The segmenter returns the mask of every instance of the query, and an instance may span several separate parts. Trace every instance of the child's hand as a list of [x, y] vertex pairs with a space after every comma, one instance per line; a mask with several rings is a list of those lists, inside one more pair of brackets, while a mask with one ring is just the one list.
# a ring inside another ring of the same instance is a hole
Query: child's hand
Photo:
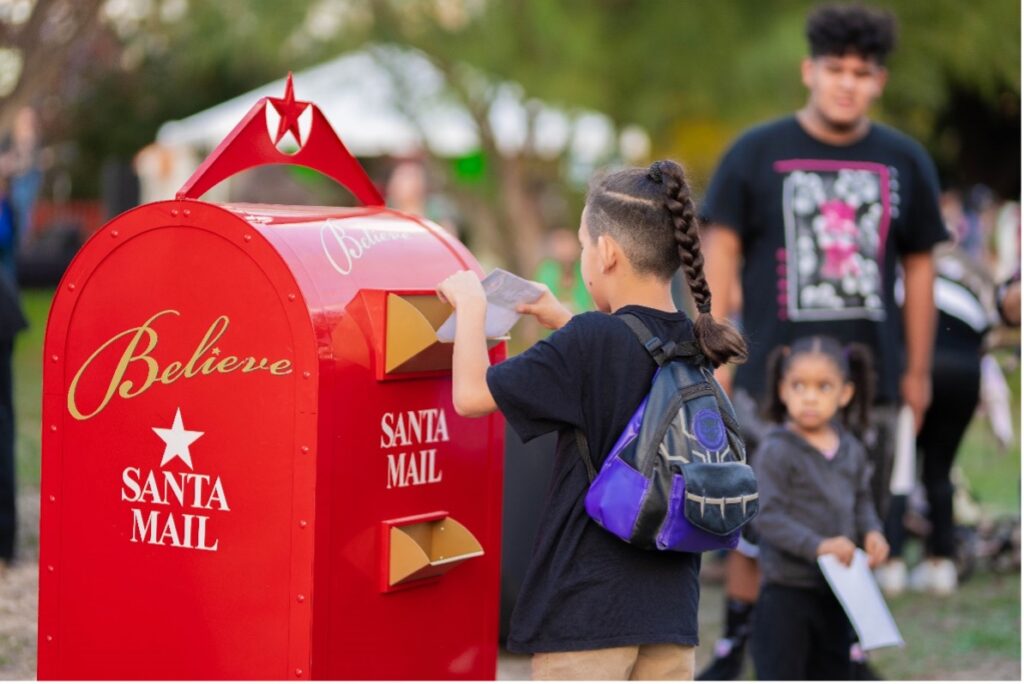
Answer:
[[851, 540], [844, 536], [828, 538], [820, 543], [817, 550], [817, 555], [820, 556], [831, 554], [835, 555], [842, 564], [848, 566], [851, 564], [857, 547]]
[[483, 289], [480, 279], [476, 273], [466, 270], [455, 273], [440, 283], [436, 289], [439, 298], [457, 310], [465, 304], [480, 304], [486, 308], [486, 295]]
[[554, 330], [558, 329], [564, 326], [572, 316], [571, 312], [553, 295], [548, 287], [542, 283], [532, 282], [544, 292], [535, 302], [522, 304], [517, 307], [517, 312], [535, 316], [539, 323], [545, 327]]
[[864, 543], [864, 549], [868, 556], [869, 563], [869, 567], [874, 568], [887, 560], [889, 553], [889, 546], [884, 536], [879, 531], [871, 531], [865, 536]]

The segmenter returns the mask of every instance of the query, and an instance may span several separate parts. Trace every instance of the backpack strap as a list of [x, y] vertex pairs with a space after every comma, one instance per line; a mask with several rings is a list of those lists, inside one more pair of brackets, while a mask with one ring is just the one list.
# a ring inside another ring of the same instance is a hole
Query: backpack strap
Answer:
[[596, 476], [596, 470], [591, 459], [589, 449], [588, 442], [584, 432], [580, 429], [576, 427], [575, 434], [577, 447], [584, 462], [587, 469], [588, 479], [592, 483]]
[[[630, 313], [625, 313], [617, 315], [632, 331], [660, 368], [678, 357], [698, 366], [705, 366], [706, 360], [698, 345], [694, 341], [678, 342], [663, 342], [649, 330], [640, 318]], [[586, 467], [590, 483], [594, 480], [597, 473], [590, 455], [589, 445], [585, 434], [581, 429], [575, 428], [575, 437], [577, 448]]]
[[706, 359], [695, 341], [677, 342], [671, 341], [663, 342], [649, 330], [645, 324], [636, 316], [630, 313], [617, 314], [621, 320], [628, 325], [659, 367], [663, 366], [675, 358], [682, 358], [697, 366], [702, 366], [706, 364]]

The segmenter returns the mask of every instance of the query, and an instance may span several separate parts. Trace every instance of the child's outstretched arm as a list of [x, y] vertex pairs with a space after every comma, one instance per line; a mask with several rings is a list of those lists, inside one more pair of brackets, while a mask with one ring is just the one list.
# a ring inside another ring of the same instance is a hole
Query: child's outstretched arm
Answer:
[[487, 415], [498, 408], [487, 384], [486, 375], [490, 363], [485, 334], [486, 296], [478, 276], [473, 271], [460, 271], [440, 283], [437, 288], [438, 297], [453, 306], [456, 312], [456, 331], [453, 354], [452, 371], [453, 378], [452, 395], [455, 410], [460, 416], [475, 417]]
[[[485, 335], [486, 297], [478, 276], [470, 271], [459, 271], [438, 285], [437, 292], [439, 297], [453, 306], [456, 311], [456, 331], [453, 356], [453, 405], [459, 415], [473, 417], [487, 415], [498, 408], [487, 384], [487, 370], [490, 364]], [[556, 330], [564, 326], [572, 317], [571, 312], [555, 298], [545, 284], [533, 283], [544, 290], [536, 302], [520, 304], [517, 312], [535, 316], [543, 326]]]

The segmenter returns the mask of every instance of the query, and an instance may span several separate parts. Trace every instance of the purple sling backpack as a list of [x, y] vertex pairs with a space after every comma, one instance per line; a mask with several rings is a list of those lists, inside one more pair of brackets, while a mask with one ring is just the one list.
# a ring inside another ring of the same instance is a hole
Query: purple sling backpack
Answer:
[[585, 500], [586, 512], [600, 525], [623, 540], [641, 548], [698, 553], [711, 550], [736, 548], [742, 527], [758, 514], [757, 482], [753, 470], [746, 464], [745, 449], [730, 401], [715, 380], [712, 369], [695, 342], [661, 342], [635, 315], [623, 314], [619, 317], [628, 325], [658, 365], [651, 388], [611, 450], [599, 472], [595, 471], [584, 432], [576, 430], [577, 443], [591, 481]]

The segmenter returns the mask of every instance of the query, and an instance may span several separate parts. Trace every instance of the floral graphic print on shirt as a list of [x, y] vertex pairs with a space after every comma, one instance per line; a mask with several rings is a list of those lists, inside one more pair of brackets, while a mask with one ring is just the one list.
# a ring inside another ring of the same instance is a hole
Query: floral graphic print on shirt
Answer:
[[826, 320], [860, 318], [884, 320], [882, 264], [890, 220], [899, 213], [894, 169], [881, 164], [815, 160], [790, 160], [775, 163], [775, 170], [785, 174], [783, 182], [783, 208], [785, 224], [785, 248], [777, 254], [779, 317], [793, 320]]

